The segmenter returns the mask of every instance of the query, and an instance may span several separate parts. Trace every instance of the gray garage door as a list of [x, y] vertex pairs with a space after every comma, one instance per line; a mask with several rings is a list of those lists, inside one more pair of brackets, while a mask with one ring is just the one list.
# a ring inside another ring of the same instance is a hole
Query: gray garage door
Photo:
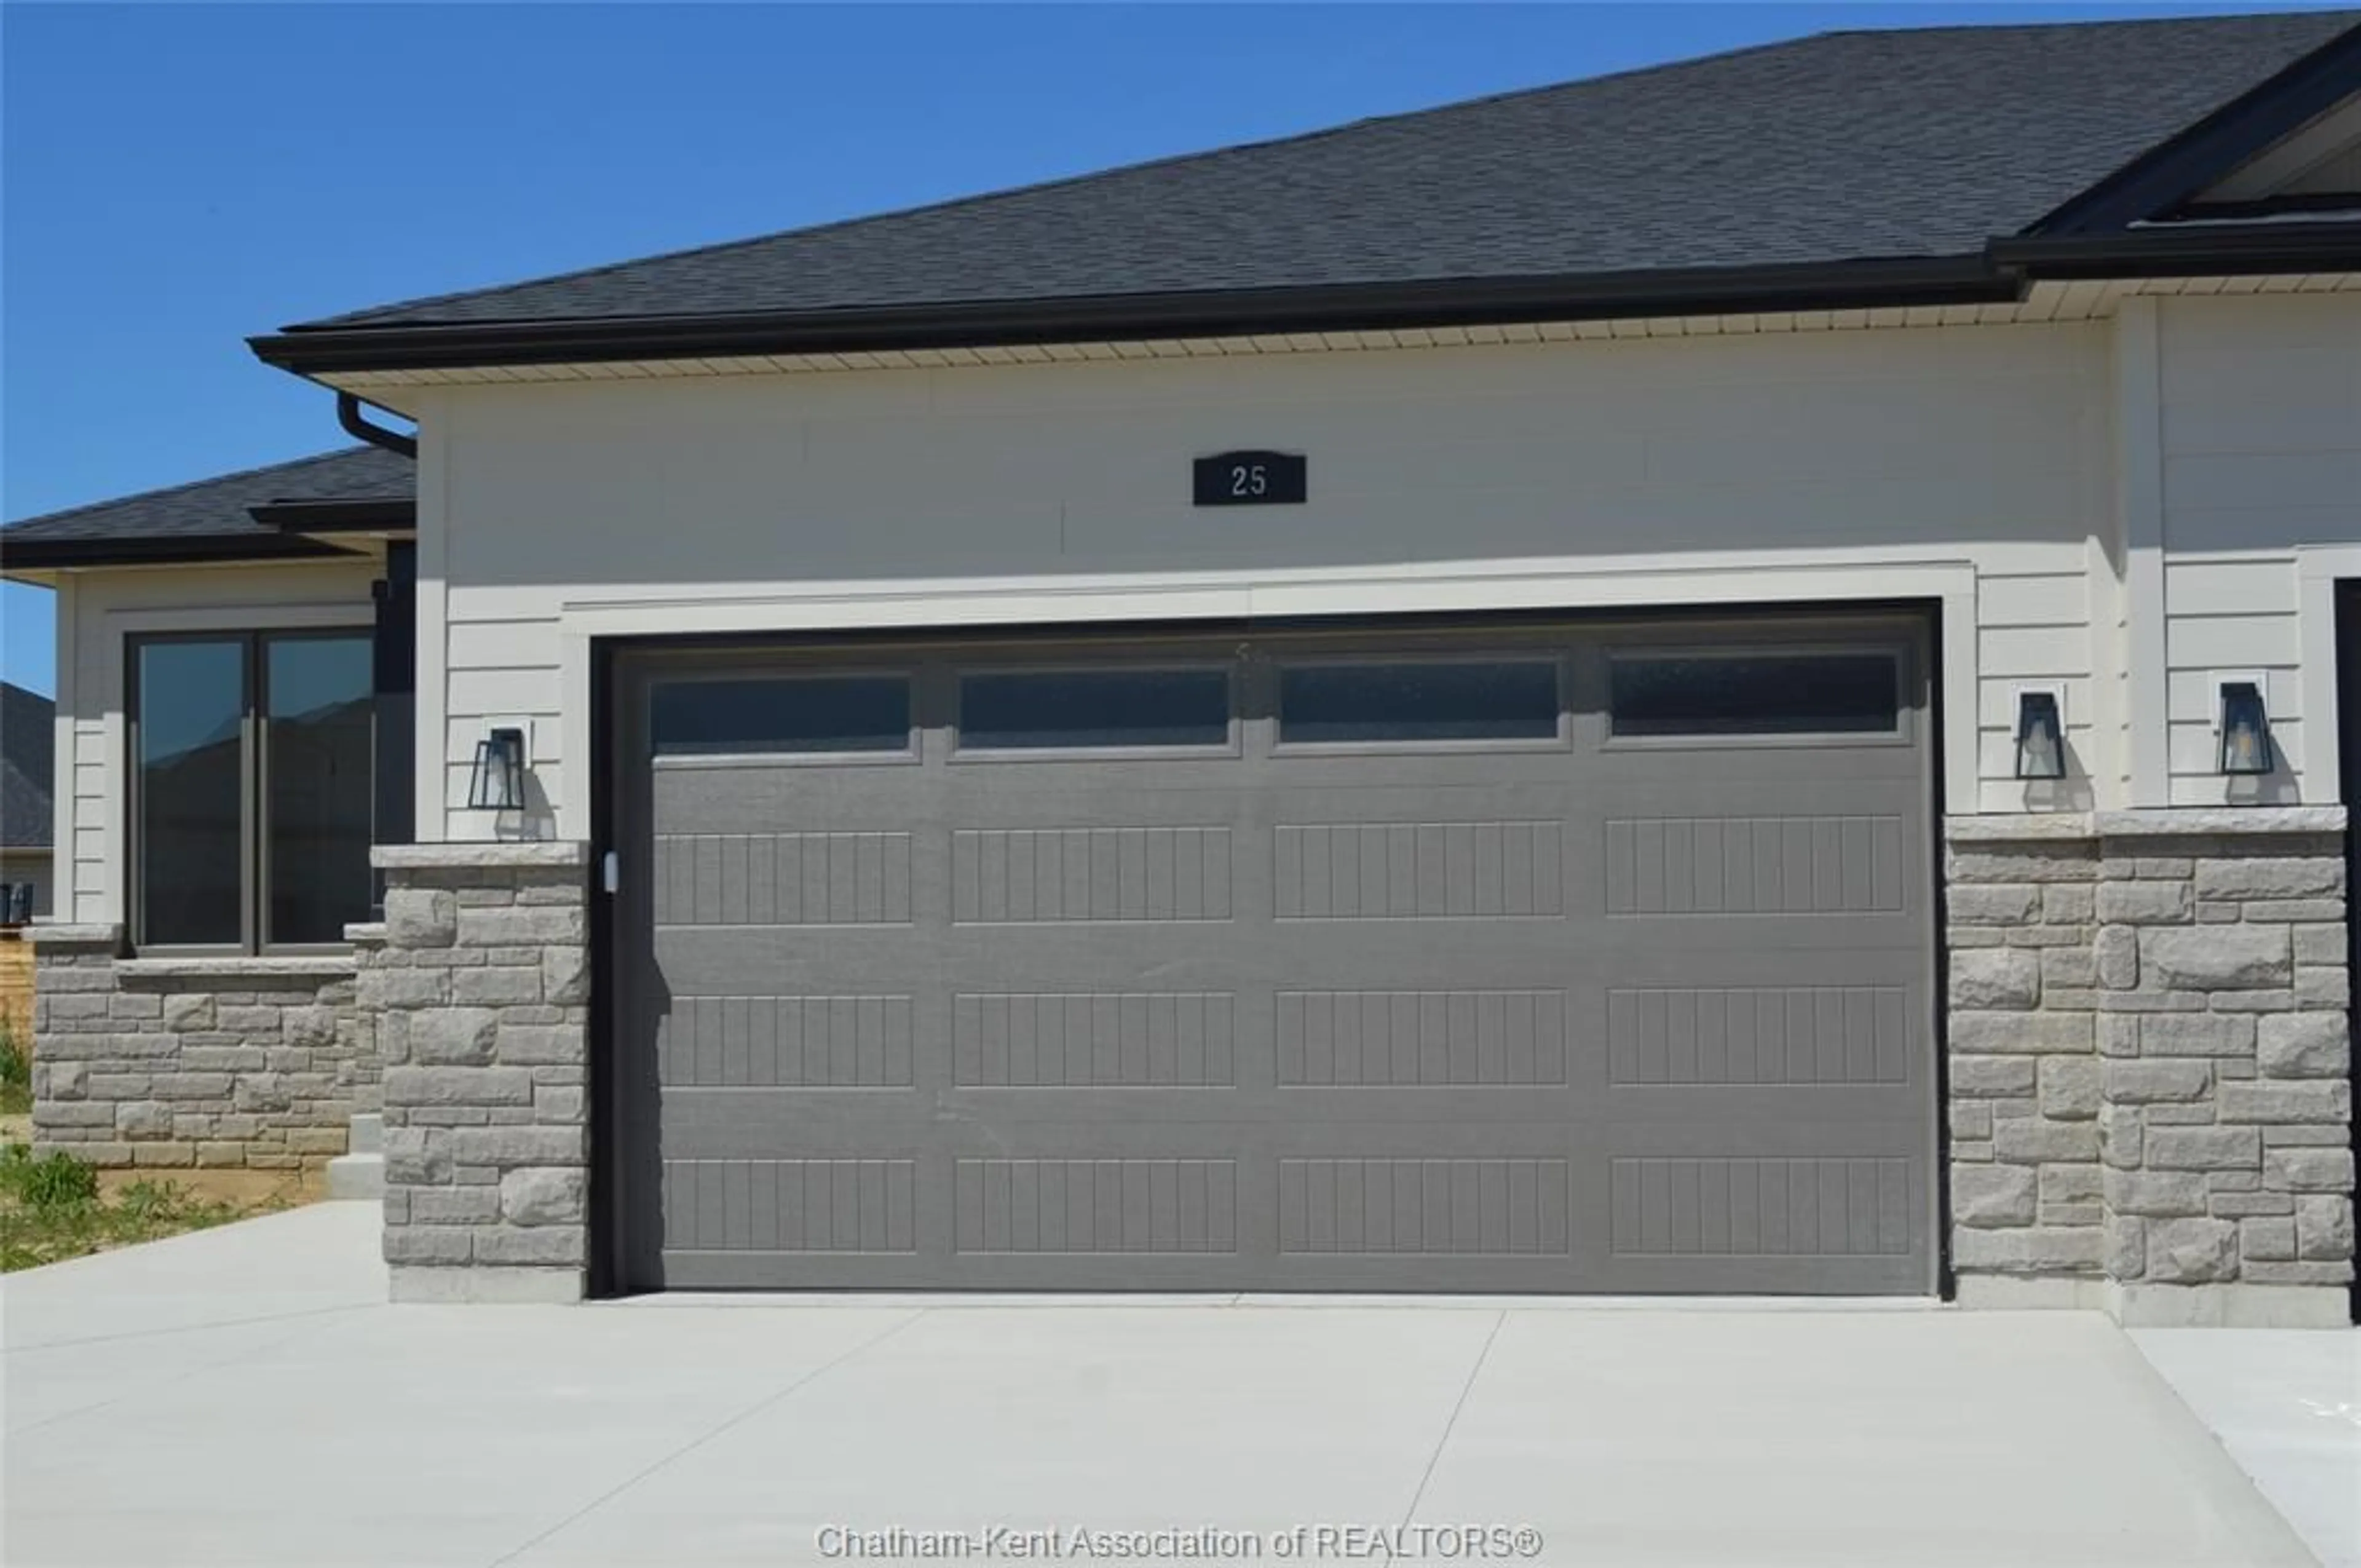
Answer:
[[1915, 623], [1828, 621], [1262, 631], [1154, 640], [1027, 640], [632, 654], [619, 679], [622, 852], [614, 1075], [618, 1267], [626, 1286], [1895, 1292], [1930, 1290], [1935, 1273], [1929, 711]]

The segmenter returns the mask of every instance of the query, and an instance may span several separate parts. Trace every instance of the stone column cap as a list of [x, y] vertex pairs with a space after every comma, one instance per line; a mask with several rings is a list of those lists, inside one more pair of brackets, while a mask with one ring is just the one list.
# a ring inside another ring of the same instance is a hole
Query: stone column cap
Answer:
[[2348, 816], [2343, 805], [2247, 806], [2206, 806], [2070, 812], [1947, 816], [1942, 824], [1947, 841], [1953, 843], [1998, 842], [2052, 842], [2100, 838], [2292, 835], [2320, 835], [2344, 832]]
[[376, 846], [371, 852], [371, 865], [381, 870], [455, 870], [566, 868], [587, 866], [589, 856], [589, 844], [579, 840], [533, 840], [526, 841], [480, 841]]
[[195, 955], [126, 959], [118, 961], [115, 971], [123, 978], [156, 980], [186, 979], [223, 981], [240, 977], [277, 979], [332, 979], [353, 976], [357, 963], [351, 954], [323, 953], [294, 955]]
[[2348, 814], [2342, 805], [2321, 806], [2196, 806], [2098, 811], [2092, 818], [2096, 832], [2105, 837], [2152, 837], [2335, 834], [2345, 831]]
[[2092, 815], [2080, 812], [2059, 812], [1953, 816], [1944, 818], [1942, 826], [1947, 840], [1953, 843], [1982, 842], [2037, 842], [2083, 839], [2092, 836]]
[[125, 927], [119, 923], [61, 923], [38, 922], [26, 929], [26, 938], [37, 948], [94, 947], [115, 948], [122, 943]]

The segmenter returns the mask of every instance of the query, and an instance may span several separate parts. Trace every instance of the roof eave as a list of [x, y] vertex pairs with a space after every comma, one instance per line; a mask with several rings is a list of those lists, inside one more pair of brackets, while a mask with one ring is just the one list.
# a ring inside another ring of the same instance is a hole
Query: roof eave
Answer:
[[308, 559], [330, 560], [344, 557], [349, 553], [303, 537], [286, 534], [15, 541], [0, 531], [0, 576], [93, 568], [202, 564], [273, 563]]
[[1640, 315], [1764, 313], [1834, 308], [2004, 302], [2015, 298], [2017, 280], [1974, 257], [1884, 258], [1803, 265], [1497, 279], [1468, 279], [768, 313], [386, 326], [297, 326], [248, 340], [263, 361], [299, 374], [783, 354], [996, 347], [1051, 343], [1477, 325]]
[[2029, 236], [1995, 240], [1989, 249], [1996, 263], [2021, 268], [2029, 278], [2045, 279], [2182, 277], [2361, 270], [2361, 221], [2273, 222], [2266, 220], [2245, 224], [2161, 224], [2098, 235]]
[[258, 524], [284, 534], [311, 536], [407, 534], [415, 531], [416, 510], [414, 500], [381, 499], [269, 502], [248, 509], [248, 513]]

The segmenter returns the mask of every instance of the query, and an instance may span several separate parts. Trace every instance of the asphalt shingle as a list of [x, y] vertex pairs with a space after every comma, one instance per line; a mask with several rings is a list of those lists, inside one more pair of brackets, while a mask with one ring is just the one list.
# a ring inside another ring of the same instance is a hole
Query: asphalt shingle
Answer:
[[54, 749], [54, 704], [50, 699], [10, 683], [0, 683], [0, 849], [50, 848], [53, 837], [52, 788]]
[[955, 304], [1301, 286], [1555, 276], [1972, 255], [1993, 237], [2015, 234], [2360, 22], [2350, 11], [2083, 24], [1843, 32], [1350, 125], [1332, 130], [516, 284], [399, 303], [307, 323], [313, 328], [478, 323]]
[[414, 462], [375, 447], [359, 446], [51, 513], [15, 523], [0, 531], [0, 571], [27, 557], [22, 547], [191, 540], [247, 540], [262, 545], [283, 543], [283, 535], [253, 521], [250, 510], [271, 502], [310, 500], [408, 500], [414, 495]]

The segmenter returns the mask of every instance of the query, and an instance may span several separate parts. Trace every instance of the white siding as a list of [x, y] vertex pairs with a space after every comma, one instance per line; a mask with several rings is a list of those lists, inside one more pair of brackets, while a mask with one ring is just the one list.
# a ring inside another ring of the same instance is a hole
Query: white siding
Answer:
[[[533, 723], [539, 832], [580, 832], [581, 638], [597, 630], [706, 631], [802, 625], [1427, 608], [1873, 597], [1947, 575], [1966, 584], [1947, 632], [1951, 810], [2090, 804], [2087, 780], [2040, 795], [2011, 778], [2006, 737], [2017, 684], [2065, 684], [2078, 759], [2097, 749], [2089, 575], [2109, 508], [2109, 324], [2085, 323], [1455, 348], [1411, 353], [999, 367], [563, 385], [450, 387], [422, 392], [422, 609], [444, 594], [447, 625], [422, 617], [422, 744], [441, 744], [445, 806], [460, 801], [474, 741], [495, 718]], [[1188, 504], [1189, 458], [1237, 445], [1308, 451], [1312, 500], [1303, 508], [1198, 510]], [[442, 827], [453, 839], [486, 836], [492, 822], [453, 809]]]
[[[2177, 804], [2336, 799], [2339, 785], [2331, 768], [2309, 764], [2318, 717], [2333, 672], [2305, 669], [2299, 551], [2361, 541], [2361, 298], [2323, 296], [2162, 301], [2162, 407], [2170, 799]], [[2238, 676], [2263, 680], [2284, 770], [2261, 780], [2225, 780], [2215, 772], [2218, 685]]]
[[[1979, 695], [1977, 810], [2088, 809], [2094, 802], [2091, 780], [2104, 773], [2096, 695], [2091, 609], [2092, 594], [2083, 549], [2060, 547], [2049, 571], [1984, 572], [1979, 575], [1977, 606]], [[2059, 694], [2066, 722], [2070, 776], [2055, 784], [2020, 784], [2014, 777], [2017, 695], [2024, 688], [2052, 688]]]
[[115, 922], [124, 918], [125, 802], [126, 795], [125, 638], [144, 631], [369, 623], [373, 613], [369, 589], [378, 569], [357, 555], [348, 561], [231, 567], [193, 566], [80, 572], [70, 576], [71, 589], [60, 595], [59, 698], [61, 739], [69, 743], [59, 772], [65, 776], [70, 757], [71, 795], [59, 804], [57, 850], [71, 858], [71, 882], [61, 872], [55, 912], [60, 919]]

